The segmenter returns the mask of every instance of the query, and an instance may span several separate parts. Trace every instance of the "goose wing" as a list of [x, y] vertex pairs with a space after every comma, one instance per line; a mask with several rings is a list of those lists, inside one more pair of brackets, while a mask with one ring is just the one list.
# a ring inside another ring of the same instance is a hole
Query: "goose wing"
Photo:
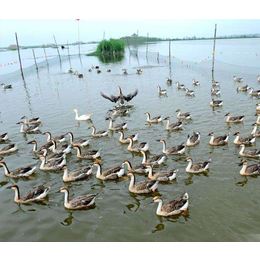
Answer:
[[216, 143], [220, 143], [225, 141], [227, 137], [227, 135], [223, 136], [220, 136], [215, 138], [214, 141]]
[[230, 120], [233, 121], [239, 121], [243, 119], [245, 117], [243, 116], [233, 116], [235, 117], [231, 117]]
[[33, 167], [27, 166], [29, 167], [22, 167], [17, 169], [13, 171], [12, 170], [12, 175], [17, 175], [24, 174], [33, 169], [31, 168]]
[[112, 102], [116, 103], [120, 98], [120, 96], [109, 95], [102, 92], [101, 91], [101, 96], [106, 99], [110, 100]]
[[206, 162], [199, 162], [195, 164], [192, 165], [192, 169], [196, 171], [203, 169], [209, 164], [209, 161], [204, 161]]
[[86, 206], [88, 206], [91, 201], [98, 195], [96, 194], [86, 194], [88, 195], [84, 195], [76, 197], [71, 200], [71, 204], [73, 208], [81, 207]]
[[4, 139], [8, 133], [5, 133], [0, 135], [0, 139]]
[[251, 156], [250, 155], [252, 156], [255, 155], [260, 155], [260, 150], [256, 149], [252, 150], [246, 150], [244, 151], [245, 155]]
[[150, 189], [156, 182], [156, 180], [145, 180], [147, 181], [142, 181], [136, 184], [135, 185], [136, 190], [141, 190]]
[[88, 150], [83, 154], [88, 155], [95, 155], [98, 151], [99, 150], [91, 149], [93, 150]]
[[0, 151], [7, 151], [11, 149], [15, 148], [15, 144], [12, 144], [8, 145], [0, 149]]
[[172, 123], [169, 127], [171, 128], [180, 127], [182, 124], [183, 123], [179, 121], [175, 123]]
[[107, 132], [105, 130], [101, 130], [97, 132], [96, 135], [101, 135]]
[[37, 198], [39, 196], [44, 193], [47, 188], [47, 190], [50, 188], [45, 187], [42, 185], [41, 185], [36, 188], [27, 193], [21, 197], [21, 200], [25, 200], [24, 201]]
[[80, 177], [87, 174], [91, 168], [90, 166], [84, 166], [84, 167], [77, 169], [70, 173], [71, 176], [76, 178], [79, 177]]
[[252, 164], [254, 165], [250, 165], [246, 168], [246, 172], [253, 174], [254, 173], [255, 174], [259, 173], [257, 174], [260, 174], [260, 164]]
[[103, 172], [102, 174], [103, 176], [107, 176], [115, 173], [121, 170], [122, 168], [122, 166], [120, 165], [118, 165], [114, 167]]
[[152, 158], [148, 159], [148, 163], [153, 163], [159, 161], [162, 157], [166, 156], [164, 154], [160, 154], [160, 155], [153, 156]]
[[128, 102], [129, 101], [133, 99], [138, 93], [138, 92], [137, 88], [134, 92], [129, 94], [125, 96], [123, 96], [123, 99]]
[[162, 210], [168, 213], [172, 212], [176, 210], [178, 210], [184, 206], [187, 201], [188, 200], [184, 200], [181, 196], [180, 198], [173, 200], [164, 204], [162, 208]]
[[199, 134], [194, 132], [190, 139], [191, 142], [194, 143], [198, 140], [199, 136]]

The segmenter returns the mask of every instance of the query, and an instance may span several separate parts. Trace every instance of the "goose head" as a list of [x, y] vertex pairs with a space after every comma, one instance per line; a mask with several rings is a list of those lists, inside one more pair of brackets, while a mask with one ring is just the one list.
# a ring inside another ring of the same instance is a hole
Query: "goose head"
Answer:
[[174, 112], [182, 112], [180, 111], [182, 110], [178, 109]]
[[158, 196], [156, 196], [156, 198], [155, 196], [151, 202], [152, 203], [157, 203], [162, 201], [162, 198]]
[[247, 161], [245, 160], [241, 160], [241, 163], [240, 161], [239, 166], [246, 165], [247, 165]]
[[170, 120], [170, 117], [168, 115], [165, 119], [164, 117], [164, 120]]
[[229, 111], [226, 115], [225, 113], [225, 116], [230, 116], [230, 115]]
[[67, 188], [65, 187], [63, 187], [59, 189], [59, 192], [64, 193], [68, 193], [69, 192]]
[[36, 144], [36, 142], [37, 141], [33, 140], [27, 143], [28, 144]]
[[207, 135], [209, 136], [214, 136], [214, 133], [212, 132]]
[[240, 132], [237, 132], [233, 135], [236, 136], [240, 136]]
[[191, 157], [188, 157], [184, 160], [188, 162], [192, 162], [193, 161]]
[[19, 189], [17, 185], [10, 185], [12, 186], [8, 186], [6, 189], [18, 190]]

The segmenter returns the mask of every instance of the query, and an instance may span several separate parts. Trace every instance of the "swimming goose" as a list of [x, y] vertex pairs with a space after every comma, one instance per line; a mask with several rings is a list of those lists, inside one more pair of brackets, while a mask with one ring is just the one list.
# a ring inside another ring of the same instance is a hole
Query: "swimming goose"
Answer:
[[91, 67], [88, 71], [88, 72], [92, 72], [92, 71]]
[[[120, 133], [119, 141], [122, 143], [130, 143], [130, 140], [126, 138], [124, 138], [124, 132], [122, 130], [118, 130], [119, 135]], [[138, 133], [134, 135], [127, 135], [132, 137], [134, 142], [138, 140]]]
[[161, 164], [166, 160], [166, 156], [164, 154], [156, 155], [149, 159], [148, 160], [147, 155], [145, 151], [141, 151], [141, 152], [143, 156], [142, 164], [160, 165]]
[[102, 71], [98, 69], [96, 72], [98, 74], [100, 74]]
[[127, 128], [127, 123], [117, 124], [115, 127], [113, 124], [113, 119], [110, 117], [109, 117], [105, 119], [110, 121], [109, 128], [109, 130], [113, 131], [125, 129]]
[[8, 134], [9, 133], [3, 133], [5, 134], [1, 134], [0, 137], [0, 142], [4, 142], [8, 140], [9, 139]]
[[61, 158], [66, 158], [66, 153], [61, 152], [57, 153], [48, 154], [48, 150], [46, 148], [42, 148], [41, 150], [42, 152], [41, 156], [42, 155], [46, 157], [46, 161], [48, 162], [53, 160], [57, 160]]
[[46, 132], [44, 133], [43, 134], [43, 135], [47, 135], [47, 141], [48, 143], [52, 141], [53, 140], [57, 142], [65, 142], [66, 140], [66, 138], [65, 138], [67, 134], [68, 133], [64, 134], [54, 137], [53, 138], [50, 132]]
[[122, 106], [126, 103], [124, 102], [128, 102], [130, 101], [138, 94], [138, 90], [136, 89], [134, 92], [127, 95], [124, 95], [122, 92], [122, 90], [120, 86], [118, 86], [119, 90], [119, 95], [117, 96], [105, 94], [106, 93], [101, 92], [101, 96], [106, 99], [110, 100], [112, 102], [116, 103], [118, 102], [120, 106]]
[[45, 149], [48, 150], [52, 145], [53, 147], [53, 143], [52, 142], [48, 142], [48, 143], [41, 146], [39, 150], [38, 147], [38, 146], [36, 141], [34, 140], [31, 141], [26, 144], [32, 144], [33, 146], [33, 152], [36, 153], [41, 154], [41, 150], [42, 152], [44, 148]]
[[128, 75], [127, 69], [122, 69], [123, 71], [123, 75]]
[[175, 123], [170, 124], [169, 121], [170, 121], [170, 117], [169, 116], [164, 119], [164, 121], [165, 119], [167, 123], [166, 124], [166, 130], [181, 130], [182, 128], [183, 123], [180, 121], [179, 121]]
[[181, 84], [177, 81], [176, 83], [177, 89], [185, 89], [185, 85], [183, 84]]
[[11, 189], [15, 191], [15, 194], [14, 201], [18, 203], [29, 203], [31, 202], [43, 200], [48, 194], [50, 189], [50, 187], [45, 187], [42, 185], [39, 186], [25, 194], [26, 195], [20, 196], [20, 193], [19, 188], [17, 185], [13, 185], [6, 188], [7, 189]]
[[[99, 66], [95, 66], [95, 69], [99, 69]], [[92, 66], [93, 66], [93, 65], [92, 64]]]
[[64, 170], [63, 177], [63, 182], [71, 182], [84, 180], [89, 177], [92, 173], [92, 166], [84, 166], [75, 170], [71, 171], [73, 172], [68, 173], [68, 169], [66, 165], [65, 164], [62, 168], [63, 172]]
[[215, 81], [216, 80], [212, 80], [212, 87], [219, 87], [220, 85], [220, 83]]
[[57, 146], [57, 141], [53, 140], [52, 141], [53, 147], [52, 145], [49, 149], [54, 153], [66, 153], [66, 154], [70, 153], [72, 149], [72, 145], [70, 144], [59, 144], [59, 146]]
[[157, 141], [162, 143], [163, 144], [163, 148], [162, 152], [165, 154], [174, 155], [180, 155], [185, 154], [185, 143], [183, 143], [177, 146], [172, 147], [168, 149], [166, 149], [166, 141], [163, 139], [159, 139], [161, 140], [157, 140]]
[[219, 96], [221, 92], [219, 89], [211, 88], [211, 95]]
[[167, 95], [167, 91], [164, 89], [163, 89], [159, 86], [157, 86], [158, 91], [159, 95]]
[[187, 157], [189, 158], [186, 158], [186, 160], [188, 163], [188, 164], [186, 168], [186, 172], [189, 173], [204, 173], [208, 172], [209, 164], [211, 161], [211, 159], [208, 160], [208, 161], [196, 163], [197, 164], [193, 164], [193, 161], [191, 157]]
[[64, 206], [66, 209], [73, 210], [83, 209], [87, 209], [91, 206], [94, 205], [96, 197], [99, 194], [91, 194], [83, 195], [76, 197], [71, 200], [69, 200], [69, 190], [66, 188], [64, 187], [59, 190], [59, 191], [65, 194], [64, 202]]
[[135, 176], [132, 172], [128, 172], [127, 175], [127, 176], [131, 177], [130, 183], [129, 186], [129, 190], [131, 193], [140, 194], [148, 194], [156, 191], [158, 187], [159, 181], [157, 180], [147, 180], [136, 183], [135, 182]]
[[77, 145], [72, 147], [77, 150], [77, 157], [81, 159], [95, 159], [101, 156], [100, 155], [101, 148], [98, 150], [93, 149], [85, 151], [84, 152], [83, 154], [79, 145], [78, 147]]
[[237, 91], [248, 91], [249, 89], [249, 85], [248, 85], [241, 87], [237, 87]]
[[83, 78], [83, 74], [81, 73], [79, 73], [78, 76], [78, 78]]
[[127, 109], [120, 110], [114, 109], [111, 111], [113, 112], [112, 115], [116, 117], [117, 116], [127, 116], [129, 114], [129, 110]]
[[260, 131], [257, 131], [258, 124], [256, 123], [252, 124], [253, 127], [254, 125], [253, 132], [252, 130], [251, 135], [258, 137], [260, 137]]
[[66, 158], [64, 157], [59, 158], [61, 159], [48, 161], [46, 160], [46, 156], [40, 155], [41, 164], [39, 168], [41, 168], [39, 169], [45, 171], [49, 171], [60, 170], [65, 164], [66, 166]]
[[200, 82], [195, 80], [193, 77], [192, 82], [194, 86], [200, 86]]
[[191, 90], [190, 90], [187, 88], [185, 88], [186, 95], [189, 96], [195, 96], [195, 91]]
[[213, 98], [211, 103], [210, 101], [210, 106], [215, 107], [219, 107], [223, 105], [223, 101], [221, 100], [214, 100]]
[[107, 69], [107, 72], [110, 73], [111, 71], [111, 69]]
[[244, 157], [253, 158], [260, 158], [260, 150], [256, 149], [249, 150], [245, 150], [245, 146], [246, 145], [242, 144], [240, 146], [239, 156], [240, 155]]
[[97, 167], [97, 169], [96, 178], [102, 180], [106, 181], [107, 180], [114, 180], [118, 179], [123, 176], [125, 171], [124, 168], [124, 163], [123, 163], [112, 168], [105, 170], [107, 171], [102, 171], [102, 168], [100, 164], [101, 163], [95, 162], [92, 164]]
[[230, 117], [230, 113], [228, 113], [224, 116], [227, 116], [226, 122], [229, 123], [239, 123], [243, 122], [243, 120], [245, 116], [238, 116]]
[[78, 75], [79, 73], [80, 72], [76, 71], [72, 74], [74, 75]]
[[91, 119], [92, 114], [84, 114], [80, 116], [78, 114], [78, 110], [77, 109], [73, 109], [74, 113], [75, 111], [76, 117], [75, 115], [75, 120], [80, 121], [86, 121]]
[[21, 125], [21, 127], [20, 132], [23, 133], [34, 133], [39, 131], [39, 126], [37, 125], [27, 126], [26, 130], [25, 127], [25, 123], [23, 122], [18, 122], [17, 124]]
[[142, 151], [140, 150], [147, 151], [149, 150], [149, 142], [144, 142], [136, 144], [133, 144], [133, 137], [129, 136], [127, 138], [129, 141], [130, 142], [127, 148], [127, 150], [132, 151], [130, 152], [135, 152], [139, 153]]
[[179, 119], [191, 119], [191, 114], [189, 112], [181, 114], [181, 110], [179, 109], [175, 111], [178, 112], [177, 117]]
[[5, 162], [1, 161], [0, 164], [0, 166], [4, 168], [5, 174], [5, 176], [13, 178], [28, 177], [34, 173], [36, 169], [36, 166], [32, 167], [30, 166], [26, 167], [22, 167], [14, 170], [10, 172]]
[[250, 92], [248, 93], [252, 96], [259, 96], [260, 94], [260, 90], [255, 90], [255, 92], [253, 87], [250, 87]]
[[193, 135], [192, 136], [188, 135], [187, 138], [186, 146], [193, 146], [197, 145], [200, 141], [200, 132], [193, 132]]
[[99, 130], [101, 131], [96, 132], [96, 129], [93, 125], [91, 126], [87, 129], [92, 129], [92, 134], [90, 134], [94, 137], [101, 137], [108, 136], [108, 132], [104, 130]]
[[131, 163], [127, 160], [124, 161], [125, 166], [126, 164], [128, 169], [126, 170], [129, 172], [137, 173], [141, 174], [148, 173], [148, 170], [145, 164], [140, 164], [133, 167], [132, 167]]
[[5, 85], [3, 82], [1, 85], [3, 89], [12, 89], [12, 85], [11, 84], [9, 85]]
[[171, 78], [167, 78], [166, 84], [167, 83], [168, 85], [172, 85], [172, 79]]
[[256, 114], [254, 115], [258, 117], [257, 118], [255, 123], [258, 125], [260, 125], [260, 114]]
[[68, 73], [73, 73], [73, 68], [70, 68], [68, 71]]
[[238, 78], [235, 76], [233, 76], [234, 82], [243, 82], [243, 78]]
[[254, 144], [256, 139], [255, 136], [252, 135], [248, 137], [241, 138], [240, 136], [240, 132], [237, 132], [233, 135], [237, 137], [234, 140], [234, 144], [238, 145], [243, 144], [248, 145], [252, 145]]
[[19, 149], [18, 148], [16, 144], [10, 144], [1, 148], [0, 149], [0, 155], [5, 155], [10, 153], [15, 152]]
[[173, 180], [176, 179], [176, 173], [180, 170], [176, 169], [175, 169], [167, 171], [162, 171], [154, 173], [153, 174], [153, 169], [152, 165], [148, 164], [147, 167], [149, 171], [148, 174], [148, 178], [152, 180], [156, 180], [160, 182], [168, 182]]
[[141, 70], [143, 69], [137, 69], [137, 74], [140, 75], [141, 75], [143, 71]]
[[259, 175], [260, 173], [260, 163], [256, 164], [253, 164], [248, 166], [247, 164], [248, 164], [246, 160], [242, 160], [240, 164], [239, 162], [239, 166], [242, 166], [242, 170], [241, 168], [240, 173], [242, 175]]
[[24, 119], [25, 120], [24, 123], [28, 125], [31, 124], [31, 125], [36, 124], [40, 124], [41, 122], [40, 117], [36, 117], [28, 120], [29, 119], [25, 116], [24, 116], [20, 119], [23, 120]]
[[76, 139], [75, 141], [73, 133], [71, 132], [66, 133], [70, 136], [70, 144], [73, 145], [79, 145], [80, 147], [84, 147], [89, 145], [89, 140], [83, 139]]
[[256, 104], [256, 110], [259, 111], [260, 111], [260, 103]]
[[176, 215], [182, 214], [182, 213], [187, 211], [188, 209], [189, 202], [188, 201], [189, 197], [187, 193], [185, 193], [179, 198], [168, 202], [163, 205], [163, 200], [162, 198], [158, 196], [154, 197], [151, 203], [159, 203], [156, 213], [158, 216], [162, 216], [166, 217]]
[[147, 115], [147, 120], [145, 120], [149, 123], [158, 123], [162, 121], [162, 116], [160, 115], [161, 116], [157, 116], [153, 118], [151, 118], [150, 113], [146, 112], [145, 115]]
[[212, 132], [208, 135], [212, 137], [211, 138], [209, 142], [210, 145], [215, 146], [225, 145], [229, 143], [228, 142], [229, 134], [223, 135], [225, 136], [220, 136], [215, 138], [214, 135], [214, 133]]

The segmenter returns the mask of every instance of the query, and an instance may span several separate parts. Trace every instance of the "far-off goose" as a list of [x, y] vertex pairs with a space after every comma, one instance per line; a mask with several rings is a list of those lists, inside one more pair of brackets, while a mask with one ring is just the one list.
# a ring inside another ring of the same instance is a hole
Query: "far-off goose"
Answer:
[[245, 92], [249, 90], [249, 85], [245, 85], [247, 86], [237, 87], [237, 91], [244, 91]]
[[196, 80], [193, 78], [192, 80], [192, 84], [195, 86], [200, 86], [200, 82]]
[[84, 147], [89, 145], [89, 140], [83, 139], [76, 139], [75, 141], [73, 133], [71, 132], [66, 133], [69, 135], [70, 139], [70, 144], [73, 145], [79, 145], [80, 147]]
[[210, 145], [215, 146], [220, 146], [228, 144], [228, 142], [229, 134], [227, 134], [223, 136], [215, 137], [213, 132], [212, 132], [208, 135], [212, 137], [211, 138], [209, 142]]
[[186, 160], [188, 163], [187, 167], [186, 168], [186, 172], [189, 173], [204, 173], [208, 172], [209, 164], [211, 161], [211, 159], [210, 159], [207, 161], [203, 162], [193, 163], [193, 161], [191, 157], [187, 157], [189, 158], [186, 158]]
[[99, 156], [100, 158], [101, 147], [99, 150], [93, 149], [82, 152], [80, 146], [75, 145], [75, 146], [72, 147], [77, 150], [77, 157], [81, 159], [85, 159], [89, 160], [98, 158]]
[[167, 91], [164, 89], [163, 89], [159, 86], [157, 86], [158, 91], [159, 95], [167, 95]]
[[124, 123], [118, 124], [114, 126], [113, 123], [113, 119], [110, 117], [106, 118], [106, 121], [107, 119], [110, 123], [109, 126], [109, 130], [114, 131], [122, 130], [127, 128], [127, 123]]
[[26, 126], [28, 127], [26, 129], [25, 126], [26, 124], [25, 123], [21, 121], [21, 122], [16, 123], [19, 124], [21, 127], [20, 132], [26, 134], [34, 133], [39, 132], [39, 126], [37, 125]]
[[238, 116], [230, 117], [230, 113], [227, 113], [225, 116], [227, 117], [226, 122], [229, 123], [239, 123], [243, 122], [243, 120], [245, 116]]
[[258, 125], [260, 125], [260, 114], [255, 114], [256, 117], [257, 115], [257, 119], [255, 123]]
[[180, 84], [177, 80], [176, 85], [177, 89], [184, 89], [185, 87], [185, 85], [184, 84]]
[[211, 95], [215, 96], [213, 95], [218, 96], [219, 96], [221, 92], [219, 89], [211, 88]]
[[41, 122], [40, 118], [38, 117], [33, 118], [28, 120], [27, 116], [24, 116], [20, 119], [23, 120], [24, 119], [25, 120], [24, 123], [28, 125], [31, 124], [31, 125], [36, 124], [40, 124]]
[[248, 166], [248, 164], [246, 160], [242, 160], [240, 164], [238, 165], [243, 167], [242, 168], [240, 171], [240, 175], [249, 175], [247, 176], [254, 175], [259, 175], [260, 173], [260, 163], [256, 164], [253, 164]]
[[195, 91], [194, 90], [190, 90], [187, 88], [185, 88], [186, 95], [189, 96], [195, 96]]
[[215, 107], [219, 107], [223, 105], [223, 101], [221, 100], [216, 100], [212, 99], [211, 103], [210, 101], [210, 106]]
[[243, 78], [238, 78], [235, 76], [233, 76], [234, 83], [235, 82], [243, 82]]
[[3, 133], [5, 134], [1, 134], [0, 137], [0, 143], [3, 142], [7, 141], [9, 139], [8, 134], [9, 133]]

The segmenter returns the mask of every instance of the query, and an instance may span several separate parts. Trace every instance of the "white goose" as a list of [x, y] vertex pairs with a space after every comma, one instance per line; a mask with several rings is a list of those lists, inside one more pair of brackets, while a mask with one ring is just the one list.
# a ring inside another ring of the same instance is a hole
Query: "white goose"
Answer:
[[79, 117], [78, 110], [77, 109], [73, 109], [73, 111], [74, 111], [76, 115], [75, 120], [80, 121], [86, 121], [91, 119], [92, 114], [84, 114], [80, 116]]

